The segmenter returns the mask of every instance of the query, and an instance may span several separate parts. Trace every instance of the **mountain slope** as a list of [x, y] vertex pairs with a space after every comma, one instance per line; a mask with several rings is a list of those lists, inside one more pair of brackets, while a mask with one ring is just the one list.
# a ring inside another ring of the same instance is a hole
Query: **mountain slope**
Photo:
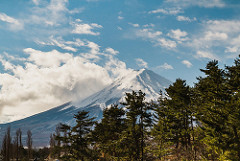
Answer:
[[49, 138], [50, 134], [54, 132], [56, 125], [61, 122], [71, 125], [74, 125], [75, 121], [73, 118], [74, 114], [81, 110], [89, 111], [89, 117], [96, 117], [96, 120], [100, 120], [102, 117], [102, 110], [112, 104], [121, 102], [124, 98], [126, 92], [130, 92], [133, 90], [141, 90], [146, 93], [146, 100], [155, 99], [158, 97], [159, 90], [164, 90], [164, 88], [168, 87], [171, 82], [164, 78], [149, 70], [143, 69], [139, 71], [133, 71], [125, 76], [116, 80], [116, 81], [100, 91], [79, 102], [69, 102], [62, 105], [54, 108], [50, 110], [37, 114], [27, 118], [9, 123], [0, 125], [1, 130], [0, 137], [3, 138], [5, 131], [8, 126], [11, 126], [12, 133], [14, 134], [17, 129], [21, 128], [23, 132], [23, 141], [26, 136], [27, 130], [32, 130], [33, 136], [34, 146], [45, 146], [49, 144]]

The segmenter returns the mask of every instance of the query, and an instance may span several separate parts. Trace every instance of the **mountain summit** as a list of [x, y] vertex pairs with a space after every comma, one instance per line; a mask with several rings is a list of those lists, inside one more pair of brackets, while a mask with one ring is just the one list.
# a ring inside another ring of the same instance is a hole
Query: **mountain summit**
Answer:
[[[54, 132], [56, 125], [60, 123], [65, 123], [71, 125], [75, 124], [75, 121], [72, 116], [81, 110], [89, 111], [89, 117], [96, 117], [96, 120], [100, 120], [102, 117], [102, 112], [104, 108], [106, 108], [112, 104], [121, 102], [124, 99], [126, 91], [127, 92], [142, 90], [146, 95], [146, 99], [149, 100], [158, 98], [159, 91], [163, 90], [171, 84], [171, 82], [165, 78], [149, 70], [145, 69], [142, 69], [138, 71], [132, 71], [120, 78], [119, 78], [111, 84], [100, 91], [92, 95], [81, 101], [77, 101], [69, 102], [57, 107], [53, 108], [49, 110], [23, 119], [9, 123], [0, 125], [1, 131], [0, 137], [3, 138], [5, 131], [8, 126], [11, 126], [11, 130], [13, 134], [20, 127], [25, 135], [28, 130], [32, 130], [33, 136], [34, 146], [45, 146], [49, 144], [49, 138], [50, 134]], [[27, 136], [23, 135], [23, 139]]]

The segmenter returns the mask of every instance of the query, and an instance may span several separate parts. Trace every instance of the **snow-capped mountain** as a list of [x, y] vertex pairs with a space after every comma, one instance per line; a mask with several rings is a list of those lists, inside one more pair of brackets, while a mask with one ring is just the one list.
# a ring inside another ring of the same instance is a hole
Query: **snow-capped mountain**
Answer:
[[72, 116], [81, 110], [89, 111], [89, 117], [94, 117], [99, 121], [102, 117], [102, 110], [110, 105], [118, 103], [123, 101], [126, 92], [141, 90], [146, 93], [146, 100], [154, 99], [158, 98], [159, 91], [163, 90], [171, 84], [171, 82], [165, 78], [151, 71], [146, 69], [141, 69], [143, 70], [129, 72], [128, 74], [118, 79], [111, 84], [100, 91], [79, 102], [75, 101], [66, 103], [60, 106], [53, 108], [49, 110], [29, 117], [24, 119], [5, 124], [0, 124], [0, 137], [1, 141], [7, 127], [11, 127], [12, 134], [14, 134], [17, 129], [21, 128], [23, 132], [23, 141], [26, 136], [27, 130], [31, 130], [33, 137], [33, 142], [34, 146], [47, 146], [49, 143], [49, 138], [50, 134], [54, 132], [56, 125], [60, 123], [64, 123], [72, 125], [76, 122]]

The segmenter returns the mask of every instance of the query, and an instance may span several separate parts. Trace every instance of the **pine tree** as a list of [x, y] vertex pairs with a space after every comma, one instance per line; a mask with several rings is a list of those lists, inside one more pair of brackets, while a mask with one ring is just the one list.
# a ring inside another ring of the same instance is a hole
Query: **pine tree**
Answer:
[[185, 157], [190, 157], [192, 160], [192, 156], [187, 155], [187, 151], [191, 151], [193, 148], [193, 140], [194, 136], [193, 119], [194, 110], [191, 103], [191, 91], [190, 87], [186, 85], [186, 81], [179, 79], [178, 78], [175, 82], [166, 89], [166, 93], [167, 97], [163, 97], [162, 92], [161, 94], [157, 105], [154, 105], [157, 116], [157, 122], [154, 126], [152, 133], [157, 142], [159, 147], [155, 150], [159, 152], [158, 157], [161, 158], [163, 157], [172, 149], [171, 145], [175, 145], [176, 153], [179, 154], [184, 153]]
[[125, 105], [126, 109], [127, 109], [126, 116], [126, 120], [127, 128], [128, 128], [125, 132], [125, 144], [127, 141], [128, 156], [130, 160], [144, 160], [145, 158], [144, 154], [145, 142], [147, 138], [147, 128], [151, 126], [152, 122], [152, 116], [149, 105], [148, 107], [145, 101], [145, 93], [143, 93], [140, 89], [138, 92], [132, 91], [132, 93], [126, 93], [125, 102], [121, 104]]
[[90, 139], [89, 135], [95, 122], [94, 119], [96, 118], [89, 118], [88, 113], [90, 113], [85, 111], [81, 111], [74, 115], [74, 117], [76, 120], [76, 125], [72, 127], [68, 125], [64, 124], [60, 124], [59, 129], [62, 134], [60, 134], [55, 138], [60, 144], [60, 149], [63, 154], [60, 158], [64, 160], [82, 160], [80, 161], [89, 160], [94, 160], [95, 155], [93, 151], [90, 147]]
[[122, 131], [126, 130], [125, 120], [124, 115], [125, 115], [125, 111], [117, 105], [111, 105], [111, 107], [109, 108], [104, 109], [103, 114], [103, 118], [100, 123], [96, 123], [94, 130], [92, 132], [92, 138], [96, 143], [96, 145], [100, 150], [103, 154], [105, 159], [117, 158], [118, 159], [122, 157], [124, 157], [125, 152], [124, 151], [124, 146], [123, 148], [119, 141], [122, 135]]
[[225, 150], [226, 152], [228, 144], [226, 140], [228, 136], [227, 134], [229, 130], [227, 123], [229, 111], [227, 105], [230, 99], [229, 91], [226, 84], [226, 74], [224, 70], [218, 67], [218, 61], [213, 60], [209, 62], [206, 67], [206, 69], [201, 69], [201, 71], [207, 76], [203, 78], [201, 77], [198, 78], [198, 83], [195, 84], [195, 92], [196, 100], [195, 104], [198, 108], [197, 107], [198, 112], [197, 117], [200, 122], [199, 126], [201, 128], [205, 135], [203, 140], [205, 144], [209, 145], [208, 159], [214, 160], [222, 155]]
[[234, 160], [240, 160], [240, 112], [240, 54], [239, 57], [234, 61], [234, 65], [232, 66], [227, 66], [226, 69], [227, 82], [228, 90], [230, 94], [230, 100], [227, 106], [228, 111], [227, 116], [228, 116], [226, 125], [228, 126], [228, 140], [227, 138], [228, 146], [229, 151], [230, 149], [231, 155], [231, 159]]
[[[60, 152], [63, 152], [65, 154], [71, 153], [72, 154], [71, 148], [70, 144], [71, 146], [71, 141], [70, 139], [72, 134], [71, 133], [71, 127], [69, 125], [60, 123], [58, 129], [59, 127], [58, 131], [59, 129], [59, 135], [57, 135], [57, 145], [58, 151], [57, 149], [58, 154], [58, 158], [60, 156]], [[60, 134], [60, 133], [63, 133], [61, 137]], [[67, 159], [67, 157], [64, 158]]]
[[77, 159], [85, 160], [87, 158], [91, 158], [91, 148], [90, 150], [88, 146], [88, 142], [89, 140], [88, 135], [91, 131], [92, 127], [93, 126], [95, 122], [94, 121], [95, 118], [89, 118], [88, 113], [90, 112], [82, 111], [74, 115], [74, 117], [76, 120], [76, 124], [72, 129], [73, 134], [72, 135], [71, 137], [72, 141], [73, 152], [73, 156]]

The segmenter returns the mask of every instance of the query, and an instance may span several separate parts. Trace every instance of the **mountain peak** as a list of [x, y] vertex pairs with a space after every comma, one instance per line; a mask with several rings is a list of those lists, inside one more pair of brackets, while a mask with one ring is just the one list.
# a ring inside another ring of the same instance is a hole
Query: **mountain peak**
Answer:
[[[25, 134], [30, 128], [33, 134], [34, 142], [35, 146], [46, 146], [49, 142], [49, 138], [50, 134], [54, 132], [56, 125], [60, 123], [64, 123], [68, 124], [72, 126], [75, 122], [73, 115], [77, 113], [78, 111], [83, 110], [90, 112], [89, 117], [94, 117], [99, 121], [102, 117], [102, 112], [104, 108], [106, 108], [112, 104], [117, 104], [123, 101], [125, 97], [125, 93], [131, 92], [132, 90], [136, 91], [141, 90], [146, 94], [146, 100], [156, 100], [159, 96], [159, 91], [163, 90], [171, 84], [171, 82], [165, 78], [157, 74], [150, 70], [146, 69], [142, 69], [137, 71], [130, 71], [122, 77], [118, 79], [114, 82], [100, 91], [94, 94], [83, 100], [78, 101], [65, 104], [27, 118], [10, 123], [2, 125], [0, 125], [0, 128], [4, 130], [9, 126], [11, 126], [13, 132], [20, 127]], [[6, 131], [2, 131], [0, 135], [2, 138], [5, 132]]]

